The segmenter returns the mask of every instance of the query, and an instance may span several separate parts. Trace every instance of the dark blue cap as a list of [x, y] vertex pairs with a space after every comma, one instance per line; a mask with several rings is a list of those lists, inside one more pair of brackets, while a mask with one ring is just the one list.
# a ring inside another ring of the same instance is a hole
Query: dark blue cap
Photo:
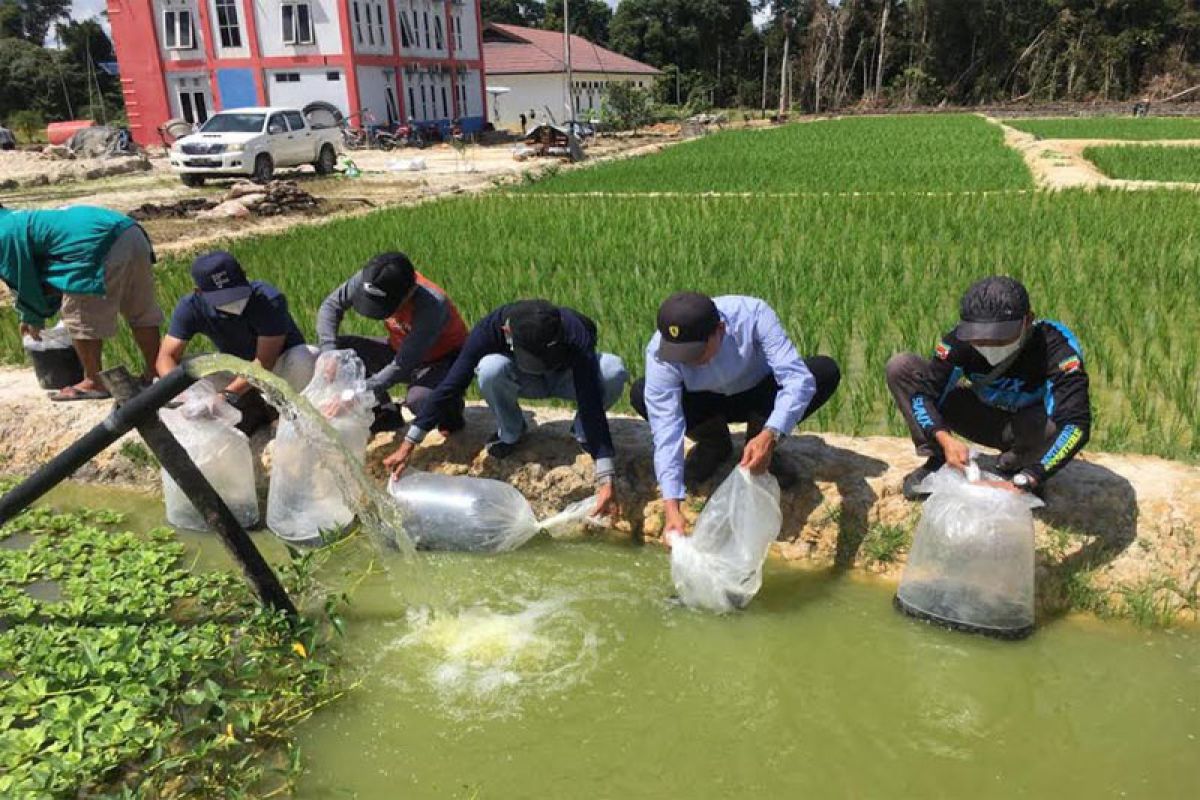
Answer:
[[196, 286], [207, 301], [215, 307], [242, 300], [251, 294], [252, 289], [243, 269], [235, 257], [228, 252], [218, 250], [201, 255], [194, 260], [191, 269], [191, 273]]

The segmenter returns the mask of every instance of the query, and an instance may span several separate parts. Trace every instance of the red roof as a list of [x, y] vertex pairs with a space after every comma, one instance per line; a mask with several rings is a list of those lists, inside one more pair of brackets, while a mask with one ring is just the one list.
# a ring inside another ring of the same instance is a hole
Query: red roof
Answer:
[[[489, 23], [485, 26], [484, 57], [485, 70], [488, 75], [544, 73], [561, 73], [565, 71], [563, 34], [559, 32], [536, 29], [506, 24]], [[661, 74], [656, 68], [598, 46], [579, 36], [571, 35], [571, 64], [574, 71], [585, 72], [656, 75]]]

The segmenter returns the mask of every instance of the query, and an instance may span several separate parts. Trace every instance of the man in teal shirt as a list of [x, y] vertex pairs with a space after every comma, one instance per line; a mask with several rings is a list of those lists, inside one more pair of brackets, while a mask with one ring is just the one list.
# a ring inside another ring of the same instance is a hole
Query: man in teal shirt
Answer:
[[12, 291], [22, 334], [38, 340], [47, 320], [60, 313], [84, 368], [84, 380], [51, 395], [52, 400], [102, 399], [108, 397], [97, 377], [101, 369], [103, 340], [115, 337], [117, 313], [126, 319], [145, 361], [145, 379], [153, 378], [163, 314], [156, 301], [153, 272], [154, 252], [143, 230], [129, 217], [107, 209], [89, 206], [77, 206], [56, 210], [11, 210], [0, 207], [0, 277]]

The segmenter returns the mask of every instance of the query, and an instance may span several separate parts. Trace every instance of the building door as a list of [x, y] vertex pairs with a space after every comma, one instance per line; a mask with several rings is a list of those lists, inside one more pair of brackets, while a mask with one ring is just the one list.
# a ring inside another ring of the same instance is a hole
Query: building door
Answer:
[[385, 90], [385, 101], [388, 127], [393, 129], [400, 119], [395, 91], [395, 73], [391, 70], [384, 70]]

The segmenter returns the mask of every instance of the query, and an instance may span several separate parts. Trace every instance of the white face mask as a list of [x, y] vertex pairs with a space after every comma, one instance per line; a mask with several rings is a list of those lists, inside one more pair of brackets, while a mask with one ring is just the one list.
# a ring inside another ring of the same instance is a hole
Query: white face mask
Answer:
[[995, 366], [1001, 363], [1010, 356], [1018, 351], [1024, 344], [1025, 337], [1023, 335], [1013, 342], [1006, 345], [996, 346], [988, 346], [974, 345], [975, 349], [980, 353], [991, 366]]
[[248, 303], [249, 296], [233, 302], [217, 306], [216, 307], [219, 311], [236, 316], [241, 315]]

